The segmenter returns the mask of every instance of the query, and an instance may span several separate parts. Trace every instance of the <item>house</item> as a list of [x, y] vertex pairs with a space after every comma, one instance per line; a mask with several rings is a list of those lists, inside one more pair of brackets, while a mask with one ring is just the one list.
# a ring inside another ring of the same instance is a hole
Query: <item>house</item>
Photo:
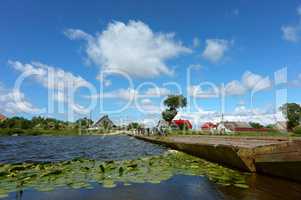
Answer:
[[1, 114], [0, 115], [0, 121], [4, 121], [3, 120], [7, 119], [7, 117]]
[[207, 122], [205, 123], [201, 126], [202, 131], [203, 130], [210, 130], [218, 127], [217, 126], [217, 125], [211, 122]]
[[223, 122], [224, 127], [229, 130], [234, 131], [250, 131], [252, 128], [248, 122], [239, 122], [229, 121], [225, 121], [227, 122]]
[[177, 119], [179, 120], [175, 120], [171, 121], [174, 123], [172, 124], [175, 124], [179, 127], [185, 125], [187, 125], [185, 126], [189, 129], [192, 129], [192, 125], [189, 120], [181, 119]]
[[285, 121], [277, 121], [273, 126], [274, 129], [281, 131], [287, 131], [287, 122]]
[[101, 127], [106, 129], [110, 128], [115, 127], [115, 125], [111, 120], [108, 115], [104, 115], [104, 116], [100, 118], [97, 122], [92, 125], [92, 128], [101, 128]]

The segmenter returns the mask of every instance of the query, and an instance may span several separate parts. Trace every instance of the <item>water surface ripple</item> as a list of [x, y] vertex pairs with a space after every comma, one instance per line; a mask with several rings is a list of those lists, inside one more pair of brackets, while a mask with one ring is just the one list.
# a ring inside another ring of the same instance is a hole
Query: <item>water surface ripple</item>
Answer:
[[62, 136], [58, 137], [44, 136], [32, 136], [10, 137], [0, 137], [0, 163], [10, 163], [33, 162], [56, 162], [75, 159], [73, 158], [83, 158], [99, 160], [121, 160], [136, 159], [140, 157], [161, 154], [167, 150], [163, 147], [142, 141], [126, 136], [115, 135], [117, 136]]

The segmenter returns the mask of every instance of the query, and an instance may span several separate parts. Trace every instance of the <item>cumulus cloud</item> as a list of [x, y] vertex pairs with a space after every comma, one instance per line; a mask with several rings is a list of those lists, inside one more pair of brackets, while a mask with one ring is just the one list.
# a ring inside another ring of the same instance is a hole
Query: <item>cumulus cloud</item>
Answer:
[[94, 37], [80, 30], [70, 29], [64, 32], [71, 39], [84, 39], [86, 42], [86, 52], [88, 57], [97, 65], [101, 66], [103, 70], [115, 70], [125, 72], [131, 76], [143, 78], [155, 77], [162, 74], [169, 75], [173, 74], [173, 71], [166, 65], [166, 61], [181, 54], [191, 52], [190, 49], [182, 45], [182, 43], [174, 39], [174, 34], [172, 33], [153, 32], [148, 25], [140, 21], [130, 21], [126, 24], [122, 22], [117, 21], [109, 23], [106, 29]]
[[192, 85], [187, 88], [188, 90], [188, 94], [193, 97], [198, 98], [214, 98], [218, 97], [220, 93], [218, 88], [216, 87], [212, 87], [209, 89], [205, 90], [199, 85]]
[[244, 85], [240, 84], [242, 83], [236, 80], [230, 82], [225, 86], [225, 90], [226, 94], [231, 96], [232, 95], [234, 96], [239, 95], [237, 96], [243, 95], [245, 94], [247, 90]]
[[143, 100], [148, 100], [147, 97], [159, 97], [166, 96], [172, 94], [172, 93], [169, 89], [162, 87], [155, 87], [153, 88], [148, 88], [146, 91], [142, 92], [132, 88], [125, 88], [127, 89], [121, 88], [116, 90], [105, 92], [98, 94], [90, 96], [84, 96], [87, 98], [112, 98], [124, 100], [129, 101], [133, 100], [136, 98], [146, 98]]
[[245, 106], [244, 105], [240, 105], [236, 107], [235, 106], [234, 113], [232, 114], [236, 115], [240, 115], [242, 116], [249, 115], [255, 115], [264, 114], [263, 112], [258, 109], [249, 109]]
[[283, 35], [284, 36], [282, 36], [284, 40], [286, 40], [290, 42], [297, 42], [299, 41], [300, 27], [298, 26], [293, 26], [287, 25], [289, 26], [282, 26], [281, 28]]
[[77, 29], [68, 29], [64, 31], [64, 33], [68, 38], [72, 40], [83, 39], [88, 41], [91, 42], [93, 41], [93, 37], [85, 32], [81, 30]]
[[31, 114], [40, 112], [40, 109], [35, 107], [32, 103], [27, 100], [26, 99], [24, 94], [19, 91], [11, 89], [4, 88], [4, 85], [0, 83], [0, 102], [1, 106], [0, 107], [0, 111], [1, 113], [14, 114], [27, 113]]
[[230, 45], [230, 42], [226, 40], [222, 39], [207, 39], [206, 41], [206, 45], [205, 49], [202, 54], [203, 57], [211, 62], [215, 63], [221, 60], [224, 56], [225, 52], [229, 49]]
[[[253, 73], [249, 71], [246, 71], [242, 76], [241, 80], [235, 80], [231, 81], [225, 85], [224, 90], [226, 96], [239, 96], [244, 95], [246, 92], [250, 91], [253, 93], [269, 89], [272, 87], [272, 82], [268, 76], [264, 77], [258, 74]], [[206, 90], [199, 85], [192, 85], [188, 87], [188, 94], [193, 97], [198, 98], [215, 98], [222, 94], [221, 88], [216, 85], [212, 84], [206, 84], [206, 86], [210, 86], [210, 88]]]
[[156, 87], [152, 88], [149, 88], [144, 94], [144, 95], [149, 96], [167, 96], [171, 94], [171, 91], [169, 89], [161, 87]]
[[22, 63], [18, 61], [10, 61], [12, 60], [8, 61], [9, 65], [13, 67], [14, 69], [23, 73], [27, 75], [32, 75], [32, 76], [37, 82], [41, 83], [44, 87], [52, 89], [56, 89], [61, 91], [68, 88], [76, 88], [81, 87], [90, 86], [90, 83], [81, 77], [80, 76], [76, 76], [69, 72], [64, 71], [63, 69], [51, 66], [38, 62], [26, 63]]
[[138, 91], [134, 89], [129, 88], [125, 89], [123, 88], [119, 88], [121, 89], [113, 90], [115, 91], [105, 92], [101, 94], [98, 94], [90, 96], [86, 96], [86, 98], [101, 98], [99, 99], [105, 98], [109, 99], [112, 98], [119, 99], [123, 100], [130, 101], [134, 100], [138, 95]]
[[146, 98], [144, 100], [143, 98], [140, 102], [136, 102], [135, 107], [137, 109], [141, 112], [147, 114], [156, 114], [161, 113], [162, 109], [161, 110], [160, 106], [155, 105], [150, 99]]
[[253, 73], [249, 71], [246, 71], [242, 76], [241, 81], [236, 80], [232, 81], [227, 84], [226, 83], [225, 89], [226, 95], [239, 95], [237, 96], [244, 95], [247, 91], [256, 92], [266, 90], [272, 87], [272, 82], [268, 76], [266, 77], [264, 77], [258, 74]]
[[242, 78], [242, 82], [244, 86], [248, 89], [253, 91], [254, 92], [255, 92], [268, 89], [271, 88], [272, 84], [272, 83], [269, 77], [262, 77], [261, 75], [255, 74], [249, 71], [247, 71], [243, 74]]
[[[93, 88], [91, 84], [80, 76], [73, 75], [72, 73], [64, 71], [63, 69], [51, 66], [38, 62], [27, 63], [23, 63], [18, 61], [8, 61], [9, 65], [13, 67], [15, 70], [19, 71], [25, 75], [32, 77], [35, 81], [39, 83], [44, 87], [48, 89], [51, 89], [56, 92], [52, 97], [54, 101], [68, 103], [71, 108], [74, 108], [75, 111], [80, 110], [79, 105], [74, 104], [73, 100], [70, 99], [69, 92], [72, 92], [79, 88], [84, 87]], [[83, 110], [80, 111], [83, 112]]]
[[282, 34], [282, 38], [287, 41], [295, 43], [300, 41], [301, 27], [301, 4], [297, 9], [297, 13], [300, 17], [298, 24], [294, 25], [285, 25], [281, 27]]

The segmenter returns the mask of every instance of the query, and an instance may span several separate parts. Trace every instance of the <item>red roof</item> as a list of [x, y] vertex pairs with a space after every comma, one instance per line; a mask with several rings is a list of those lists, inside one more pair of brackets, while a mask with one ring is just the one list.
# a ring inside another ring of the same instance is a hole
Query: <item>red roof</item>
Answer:
[[179, 126], [180, 125], [186, 124], [189, 129], [192, 129], [192, 125], [189, 120], [181, 119], [177, 120], [173, 120], [173, 122]]
[[217, 127], [217, 125], [211, 122], [208, 122], [204, 123], [201, 127], [202, 129], [206, 129], [215, 128]]
[[4, 115], [0, 114], [0, 121], [3, 120], [7, 119], [6, 118]]

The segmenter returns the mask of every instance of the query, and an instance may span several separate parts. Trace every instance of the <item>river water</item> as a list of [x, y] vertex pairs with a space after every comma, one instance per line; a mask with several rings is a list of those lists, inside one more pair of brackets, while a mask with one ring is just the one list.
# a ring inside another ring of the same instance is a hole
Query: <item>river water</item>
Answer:
[[[235, 199], [239, 200], [244, 199], [257, 199], [261, 200], [284, 199], [301, 199], [301, 184], [285, 180], [259, 175], [244, 175], [248, 187], [246, 188], [220, 184], [216, 183], [209, 174], [200, 176], [181, 173], [177, 170], [173, 170], [173, 175], [168, 174], [165, 178], [158, 182], [153, 180], [140, 178], [139, 180], [129, 184], [124, 184], [124, 180], [118, 181], [114, 187], [104, 187], [96, 181], [91, 181], [89, 187], [67, 187], [63, 185], [46, 191], [36, 189], [34, 183], [29, 181], [25, 188], [24, 181], [30, 179], [27, 177], [10, 177], [12, 174], [6, 174], [0, 171], [0, 199], [47, 200], [51, 199], [60, 200], [77, 200], [84, 199], [97, 200], [104, 199], [113, 200], [160, 199], [164, 200], [173, 199]], [[26, 163], [30, 166], [24, 174], [30, 176], [34, 180], [38, 179], [29, 173], [38, 168], [42, 173], [51, 166], [47, 164], [42, 168], [42, 163], [54, 163], [60, 167], [64, 166], [60, 163], [65, 163], [67, 174], [64, 174], [63, 178], [69, 177], [73, 172], [80, 173], [86, 177], [90, 176], [91, 171], [96, 169], [87, 164], [104, 161], [114, 169], [112, 163], [116, 162], [120, 163], [124, 160], [137, 160], [141, 163], [151, 161], [140, 159], [145, 158], [157, 157], [166, 153], [168, 149], [158, 145], [148, 143], [126, 136], [87, 136], [65, 137], [45, 137], [39, 136], [31, 137], [0, 137], [0, 166], [4, 169], [11, 167], [8, 171], [12, 173], [18, 173], [19, 167], [18, 163]], [[49, 183], [58, 183], [60, 176], [55, 174], [54, 177], [46, 176], [41, 176], [41, 184], [45, 183], [46, 178]], [[75, 168], [67, 168], [71, 166], [70, 161], [72, 161], [72, 167], [85, 164], [85, 168], [81, 167], [77, 172]], [[126, 177], [128, 181], [134, 180], [132, 176], [142, 176], [138, 173], [131, 173], [131, 178]], [[19, 183], [12, 186], [11, 181], [7, 180], [14, 180]], [[8, 195], [3, 195], [5, 188], [9, 191]], [[119, 177], [123, 173], [123, 169], [119, 168]], [[96, 180], [97, 174], [93, 176], [90, 180]], [[9, 190], [6, 188], [16, 187], [19, 189]], [[158, 174], [160, 174], [160, 168], [156, 168]], [[130, 166], [134, 168], [136, 164], [131, 164]], [[82, 179], [82, 176], [77, 176], [78, 179]], [[227, 174], [227, 169], [222, 172]], [[177, 160], [172, 161], [175, 165]], [[230, 172], [234, 174], [241, 172]], [[88, 160], [79, 160], [84, 158]]]

